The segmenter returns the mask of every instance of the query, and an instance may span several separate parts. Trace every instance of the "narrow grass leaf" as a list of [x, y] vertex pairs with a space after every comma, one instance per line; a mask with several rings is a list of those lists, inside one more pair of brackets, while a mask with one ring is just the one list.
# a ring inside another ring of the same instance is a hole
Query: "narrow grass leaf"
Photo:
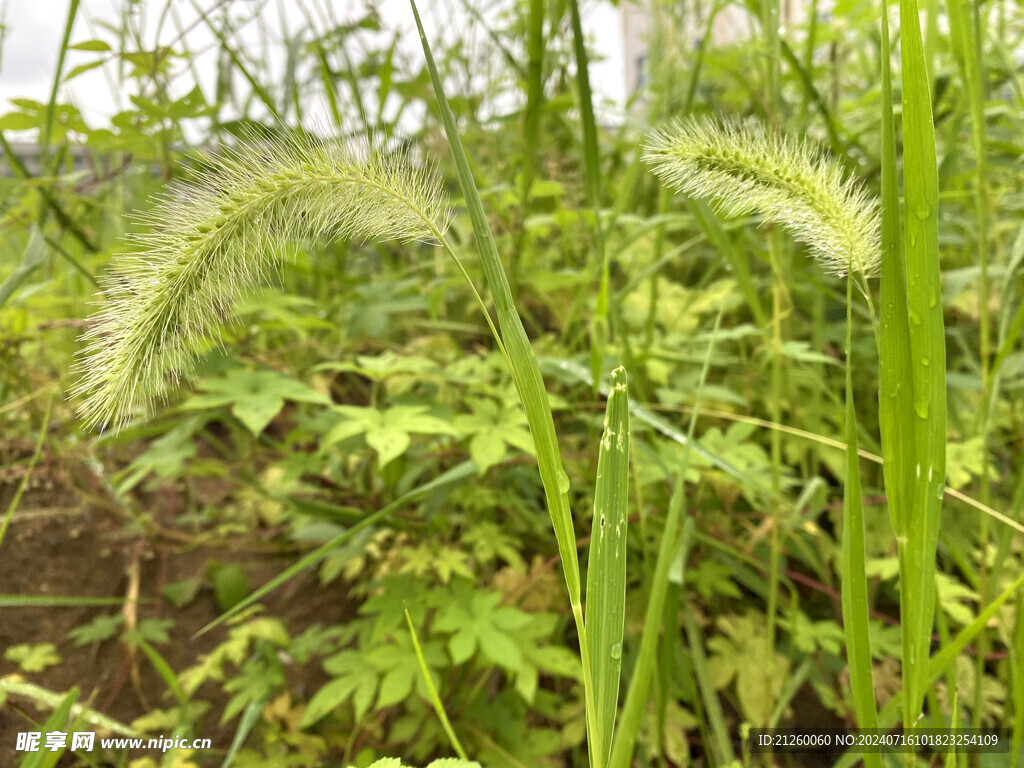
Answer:
[[903, 632], [903, 670], [906, 692], [904, 723], [908, 728], [921, 712], [927, 681], [929, 647], [936, 597], [935, 576], [939, 520], [945, 480], [946, 417], [945, 352], [937, 226], [938, 178], [930, 91], [917, 0], [900, 0], [905, 214], [905, 244], [909, 357], [913, 405], [911, 412], [902, 416], [913, 421], [914, 476], [909, 481], [910, 493], [900, 551], [901, 625]]
[[[42, 686], [19, 679], [15, 676], [0, 677], [0, 693], [13, 695], [28, 699], [46, 708], [57, 709], [68, 699], [66, 695], [58, 694]], [[81, 704], [72, 704], [69, 711], [71, 716], [87, 724], [130, 738], [137, 738], [142, 735], [129, 726]]]
[[629, 768], [635, 748], [642, 716], [648, 702], [648, 693], [657, 655], [657, 647], [668, 589], [670, 568], [681, 546], [688, 538], [684, 521], [686, 509], [685, 498], [685, 479], [701, 400], [723, 311], [719, 310], [707, 349], [696, 394], [696, 405], [691, 415], [681, 464], [678, 468], [654, 567], [636, 664], [630, 681], [619, 724], [614, 733], [611, 756], [608, 762], [609, 768]]
[[[581, 584], [574, 532], [568, 496], [569, 480], [562, 465], [551, 409], [537, 360], [516, 309], [512, 295], [464, 148], [414, 0], [410, 1], [440, 113], [475, 235], [482, 265], [495, 305], [501, 337], [509, 359], [512, 378], [524, 408], [537, 451], [538, 466], [558, 547], [580, 645], [583, 668], [588, 728], [598, 727], [593, 707], [593, 685], [582, 610]], [[590, 737], [598, 743], [602, 741], [591, 730]], [[603, 768], [603, 764], [595, 760], [593, 768]]]
[[576, 80], [582, 130], [582, 148], [584, 164], [584, 184], [588, 203], [595, 213], [594, 233], [596, 244], [594, 255], [600, 270], [600, 280], [595, 308], [590, 323], [590, 341], [591, 373], [595, 381], [600, 380], [605, 349], [607, 345], [609, 318], [609, 263], [600, 216], [601, 184], [598, 137], [589, 72], [589, 59], [581, 19], [578, 0], [568, 0], [573, 33], [573, 47], [576, 66]]
[[184, 708], [188, 706], [189, 699], [182, 688], [177, 675], [173, 668], [157, 650], [139, 634], [135, 634], [130, 641], [142, 650], [180, 706]]
[[430, 695], [431, 703], [453, 748], [462, 760], [467, 760], [467, 754], [453, 729], [437, 690], [429, 667], [426, 662], [409, 610], [405, 609], [404, 613], [421, 673], [422, 673]]
[[603, 743], [590, 745], [590, 749], [602, 753], [606, 763], [609, 757], [618, 701], [625, 613], [629, 458], [630, 441], [627, 379], [625, 370], [619, 367], [612, 372], [611, 387], [600, 445], [596, 479], [594, 513], [588, 565], [586, 599], [586, 628], [592, 660], [596, 714], [600, 720]]
[[[847, 277], [846, 385], [846, 471], [844, 494], [841, 566], [842, 584], [841, 599], [847, 658], [857, 723], [860, 728], [877, 728], [877, 710], [872, 675], [869, 622], [869, 601], [866, 568], [865, 527], [859, 464], [857, 419], [854, 398], [852, 351], [852, 336], [853, 276]], [[881, 768], [881, 759], [879, 754], [865, 753], [865, 768]]]
[[550, 406], [537, 361], [516, 309], [497, 249], [459, 134], [428, 44], [416, 6], [412, 3], [413, 9], [443, 122], [475, 234], [484, 272], [494, 300], [501, 336], [512, 363], [512, 375], [524, 407], [536, 445], [540, 471], [559, 548], [570, 598], [574, 604], [579, 604], [581, 591], [578, 563], [575, 552], [575, 540], [568, 500], [568, 478], [562, 467]]
[[260, 721], [266, 701], [252, 701], [244, 709], [232, 739], [231, 744], [220, 768], [230, 768], [234, 760], [252, 729]]
[[[68, 724], [75, 707], [79, 692], [77, 688], [72, 688], [63, 698], [42, 726], [41, 731], [44, 733], [69, 731]], [[66, 742], [65, 745], [53, 750], [49, 749], [28, 752], [20, 763], [20, 768], [53, 768], [66, 750]]]
[[125, 602], [123, 598], [111, 598], [41, 595], [0, 594], [0, 608], [13, 608], [28, 607], [32, 608], [45, 607], [49, 608], [72, 607], [121, 606]]

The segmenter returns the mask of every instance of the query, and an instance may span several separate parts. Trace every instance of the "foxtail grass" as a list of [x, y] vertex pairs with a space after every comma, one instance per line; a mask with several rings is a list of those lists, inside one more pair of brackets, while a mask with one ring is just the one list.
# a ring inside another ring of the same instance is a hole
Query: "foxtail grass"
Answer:
[[795, 140], [772, 133], [755, 123], [725, 122], [689, 118], [671, 123], [653, 134], [648, 141], [645, 158], [657, 176], [678, 192], [709, 200], [726, 214], [737, 216], [757, 212], [767, 221], [776, 222], [809, 248], [810, 252], [827, 271], [838, 274], [857, 273], [873, 277], [880, 265], [880, 227], [876, 203], [860, 185], [846, 176], [840, 165], [821, 152]]
[[[854, 280], [872, 275], [881, 265], [881, 226], [877, 202], [827, 157], [797, 141], [771, 134], [756, 124], [686, 119], [661, 130], [649, 141], [647, 158], [663, 181], [680, 192], [709, 199], [725, 212], [735, 215], [759, 212], [765, 220], [777, 223], [807, 245], [811, 254], [829, 271], [847, 276], [847, 384], [846, 429], [847, 474], [844, 490], [842, 569], [842, 609], [857, 721], [863, 727], [876, 727], [877, 717], [873, 691], [868, 617], [869, 599], [865, 572], [864, 524], [858, 462], [856, 416], [853, 400], [852, 371], [849, 358], [852, 345], [851, 317]], [[780, 543], [773, 533], [768, 606], [768, 654], [773, 654], [774, 618]], [[780, 308], [785, 289], [776, 256], [779, 244], [773, 241], [771, 250], [776, 292], [773, 301], [773, 339], [776, 350], [781, 343]], [[777, 366], [773, 364], [773, 403], [779, 403], [781, 390]], [[780, 442], [773, 437], [773, 464], [779, 466]], [[869, 768], [881, 765], [876, 755], [865, 756]], [[781, 420], [776, 409], [772, 421]], [[772, 489], [777, 491], [777, 475]]]
[[83, 338], [87, 342], [79, 361], [81, 379], [73, 394], [81, 398], [79, 411], [87, 426], [119, 425], [138, 410], [149, 406], [180, 378], [191, 373], [196, 349], [214, 335], [236, 298], [265, 279], [281, 260], [286, 243], [314, 238], [370, 240], [440, 241], [450, 216], [440, 181], [428, 172], [416, 170], [407, 157], [359, 148], [303, 135], [263, 143], [248, 143], [212, 158], [195, 183], [179, 187], [160, 199], [152, 212], [136, 217], [148, 228], [131, 238], [131, 251], [118, 258], [105, 282], [104, 301]]

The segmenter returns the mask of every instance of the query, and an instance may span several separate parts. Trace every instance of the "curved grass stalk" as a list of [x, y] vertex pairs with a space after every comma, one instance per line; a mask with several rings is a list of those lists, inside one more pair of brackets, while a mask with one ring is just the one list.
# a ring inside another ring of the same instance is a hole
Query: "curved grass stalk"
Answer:
[[366, 151], [304, 135], [266, 143], [250, 142], [214, 158], [195, 184], [179, 187], [139, 220], [152, 225], [150, 230], [131, 238], [132, 250], [118, 259], [105, 284], [106, 302], [94, 317], [79, 364], [82, 378], [72, 394], [83, 398], [79, 410], [87, 426], [121, 425], [134, 411], [164, 394], [169, 384], [190, 373], [196, 346], [215, 333], [237, 296], [259, 283], [280, 261], [283, 243], [315, 237], [440, 242], [469, 280], [456, 255], [443, 237], [451, 214], [439, 178], [413, 168], [407, 157]]
[[[863, 512], [857, 456], [857, 433], [850, 362], [852, 294], [855, 276], [871, 307], [864, 280], [881, 266], [881, 224], [878, 205], [860, 186], [845, 176], [840, 167], [821, 152], [806, 147], [803, 143], [767, 132], [757, 124], [687, 119], [660, 130], [649, 140], [646, 158], [665, 183], [684, 193], [712, 200], [719, 208], [735, 216], [758, 211], [767, 221], [776, 222], [809, 247], [810, 253], [830, 272], [848, 276], [847, 289], [846, 439], [847, 473], [844, 491], [842, 570], [842, 611], [857, 721], [861, 727], [875, 727], [878, 714], [873, 691], [868, 618], [869, 599], [865, 571]], [[772, 655], [779, 551], [776, 525], [773, 529], [768, 605], [768, 655]], [[776, 351], [780, 343], [780, 273], [777, 241], [772, 239], [771, 258], [775, 290], [774, 335]], [[780, 421], [777, 411], [780, 397], [779, 367], [773, 364], [774, 422]], [[780, 462], [778, 432], [772, 432], [773, 470]], [[876, 755], [865, 756], [869, 768], [881, 765]]]
[[855, 273], [870, 278], [880, 267], [880, 226], [877, 203], [858, 185], [847, 178], [838, 164], [823, 153], [787, 137], [771, 134], [756, 123], [726, 122], [689, 118], [671, 123], [649, 137], [645, 159], [661, 179], [679, 192], [711, 200], [718, 208], [733, 216], [758, 212], [767, 220], [776, 222], [809, 247], [811, 253], [828, 271], [839, 274]]

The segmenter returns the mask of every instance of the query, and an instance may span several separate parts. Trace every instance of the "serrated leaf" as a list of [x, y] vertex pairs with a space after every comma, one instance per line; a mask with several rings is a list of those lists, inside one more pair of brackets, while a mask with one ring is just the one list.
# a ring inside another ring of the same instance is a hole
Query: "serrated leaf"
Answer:
[[193, 601], [197, 593], [201, 583], [197, 577], [169, 583], [164, 586], [162, 590], [162, 596], [175, 606], [181, 608]]
[[281, 410], [284, 406], [284, 400], [271, 394], [260, 393], [235, 402], [231, 409], [233, 414], [249, 429], [252, 434], [258, 436]]
[[452, 636], [449, 642], [449, 650], [455, 664], [462, 664], [469, 660], [475, 651], [476, 645], [476, 641], [475, 637], [472, 633], [465, 631], [461, 631]]
[[425, 406], [394, 406], [384, 411], [382, 423], [386, 426], [397, 428], [409, 433], [454, 435], [456, 432], [450, 423], [428, 413]]
[[418, 668], [414, 666], [411, 671], [407, 666], [396, 666], [388, 671], [381, 680], [376, 707], [380, 709], [393, 705], [403, 700], [411, 693]]
[[70, 630], [66, 636], [73, 641], [76, 646], [81, 646], [110, 639], [117, 635], [125, 619], [122, 614], [114, 614], [107, 616], [98, 616], [88, 623]]
[[346, 677], [332, 680], [323, 686], [310, 700], [300, 724], [303, 729], [311, 727], [325, 716], [343, 705], [357, 685], [356, 679]]
[[345, 650], [325, 660], [323, 664], [324, 669], [336, 678], [318, 691], [311, 700], [302, 721], [302, 728], [308, 727], [350, 699], [353, 705], [356, 719], [361, 719], [372, 703], [377, 691], [379, 673], [374, 667], [367, 663], [362, 654], [349, 650]]

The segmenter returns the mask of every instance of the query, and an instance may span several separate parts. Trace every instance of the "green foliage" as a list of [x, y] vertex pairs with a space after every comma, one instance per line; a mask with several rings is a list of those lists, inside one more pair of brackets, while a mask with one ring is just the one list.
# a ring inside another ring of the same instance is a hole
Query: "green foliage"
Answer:
[[[584, 3], [525, 0], [492, 8], [468, 2], [465, 28], [451, 18], [420, 61], [381, 8], [317, 3], [284, 29], [271, 28], [270, 8], [233, 0], [192, 18], [144, 1], [77, 41], [74, 2], [57, 70], [42, 91], [0, 108], [0, 346], [0, 580], [6, 588], [0, 706], [60, 729], [83, 723], [120, 734], [216, 736], [213, 751], [19, 756], [23, 765], [271, 768], [303, 765], [466, 766], [465, 754], [486, 768], [733, 766], [748, 762], [743, 724], [803, 725], [810, 712], [823, 723], [895, 726], [901, 719], [1007, 727], [1024, 743], [1020, 470], [1024, 238], [1020, 234], [1022, 84], [1013, 55], [1023, 37], [1010, 5], [901, 3], [899, 27], [881, 7], [844, 5], [783, 23], [780, 3], [748, 4], [753, 38], [721, 39], [722, 4], [702, 11], [697, 45], [690, 4], [653, 2], [644, 83], [625, 113], [601, 101]], [[74, 102], [77, 86], [106, 76], [124, 99], [109, 120]], [[602, 413], [629, 420], [629, 458], [610, 470]], [[132, 716], [131, 729], [71, 700], [68, 681]], [[202, 75], [194, 30], [215, 39], [216, 87]], [[104, 288], [77, 373], [69, 374], [97, 282]], [[284, 43], [281, 57], [247, 41], [248, 29]], [[602, 540], [611, 505], [629, 534]], [[620, 364], [630, 372], [628, 404], [609, 376]], [[107, 422], [116, 434], [80, 429]]]
[[13, 645], [4, 651], [4, 658], [15, 663], [26, 673], [39, 672], [49, 667], [60, 663], [61, 659], [54, 644], [48, 643], [26, 644]]
[[203, 409], [230, 405], [232, 414], [242, 422], [257, 437], [285, 405], [285, 400], [330, 405], [330, 398], [295, 379], [273, 371], [245, 371], [236, 369], [216, 378], [203, 380], [201, 388], [206, 394], [194, 396], [184, 404], [186, 409]]

